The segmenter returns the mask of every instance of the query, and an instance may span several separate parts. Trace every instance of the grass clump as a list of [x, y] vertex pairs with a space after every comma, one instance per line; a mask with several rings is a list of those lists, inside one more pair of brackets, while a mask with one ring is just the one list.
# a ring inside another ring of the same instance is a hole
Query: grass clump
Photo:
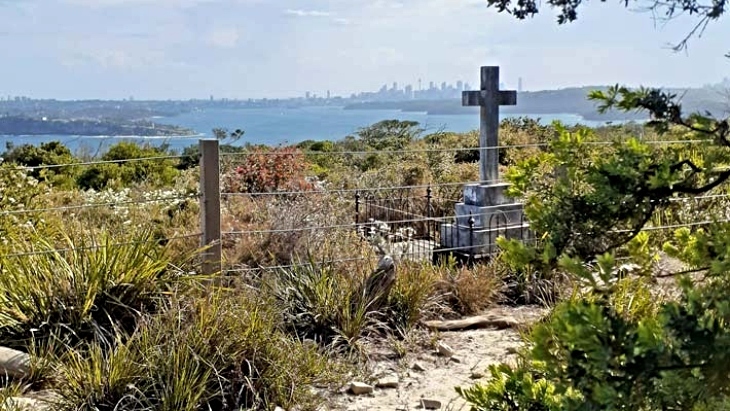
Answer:
[[172, 269], [166, 249], [156, 244], [146, 232], [131, 236], [135, 241], [126, 241], [103, 234], [97, 243], [84, 239], [74, 240], [67, 236], [62, 248], [44, 238], [35, 238], [30, 242], [17, 245], [14, 254], [0, 256], [0, 302], [3, 308], [0, 314], [0, 345], [27, 351], [31, 340], [42, 347], [54, 338], [70, 346], [114, 335], [117, 329], [131, 333], [142, 314], [156, 311], [162, 297], [179, 283], [179, 273]]
[[365, 277], [359, 273], [347, 273], [339, 269], [338, 265], [330, 261], [318, 262], [312, 258], [308, 260], [276, 271], [271, 279], [267, 281], [267, 288], [275, 298], [282, 313], [287, 330], [302, 339], [309, 339], [326, 346], [345, 346], [354, 347], [361, 338], [365, 337], [373, 331], [378, 321], [378, 313], [370, 309], [371, 301], [361, 297]]
[[457, 267], [452, 264], [445, 263], [440, 269], [442, 273], [442, 286], [445, 303], [457, 313], [463, 315], [474, 315], [497, 303], [502, 296], [502, 290], [504, 286], [503, 274], [496, 263], [492, 262], [486, 263], [480, 263], [470, 267]]
[[389, 297], [388, 306], [388, 323], [392, 329], [396, 331], [397, 336], [403, 337], [416, 326], [422, 318], [436, 310], [440, 299], [437, 288], [439, 279], [438, 269], [427, 262], [413, 262], [407, 261], [399, 265], [396, 284]]
[[231, 291], [217, 291], [206, 297], [188, 297], [172, 303], [163, 311], [148, 318], [128, 342], [120, 344], [113, 350], [105, 350], [97, 344], [88, 355], [73, 352], [68, 355], [60, 369], [61, 410], [111, 410], [118, 409], [178, 411], [209, 409], [220, 410], [271, 409], [275, 406], [290, 407], [298, 404], [306, 409], [315, 408], [321, 401], [310, 390], [311, 385], [337, 383], [340, 369], [332, 364], [316, 345], [293, 339], [282, 330], [280, 317], [274, 305], [249, 292]]

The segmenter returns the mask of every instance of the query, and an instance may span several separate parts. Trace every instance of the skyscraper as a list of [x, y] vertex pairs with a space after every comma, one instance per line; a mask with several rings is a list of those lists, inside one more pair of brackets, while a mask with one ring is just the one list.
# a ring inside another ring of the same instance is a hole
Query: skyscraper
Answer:
[[413, 99], [414, 95], [413, 92], [413, 88], [409, 83], [406, 87], [405, 85], [405, 98], [408, 99]]
[[523, 86], [522, 77], [519, 77], [518, 79], [518, 83], [517, 90], [518, 92], [522, 92], [523, 90]]

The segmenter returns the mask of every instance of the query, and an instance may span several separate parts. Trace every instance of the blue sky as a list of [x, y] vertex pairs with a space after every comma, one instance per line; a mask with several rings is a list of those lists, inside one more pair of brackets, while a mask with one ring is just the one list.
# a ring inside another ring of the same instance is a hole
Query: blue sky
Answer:
[[654, 22], [649, 14], [624, 9], [616, 2], [588, 4], [574, 24], [557, 26], [553, 12], [547, 9], [534, 19], [519, 21], [488, 8], [482, 0], [0, 0], [0, 48], [4, 57], [0, 69], [0, 95], [64, 98], [206, 98], [211, 94], [217, 97], [245, 98], [298, 96], [310, 91], [322, 94], [329, 88], [335, 95], [375, 89], [388, 82], [407, 83], [464, 80], [476, 85], [479, 65], [500, 65], [505, 84], [515, 88], [519, 76], [528, 90], [599, 84], [662, 85], [690, 86], [717, 82], [730, 74], [730, 59], [722, 57], [730, 48], [730, 27], [723, 19], [708, 28], [703, 37], [692, 41], [688, 52], [675, 53], [666, 46], [681, 39], [693, 22], [682, 18], [665, 25]]

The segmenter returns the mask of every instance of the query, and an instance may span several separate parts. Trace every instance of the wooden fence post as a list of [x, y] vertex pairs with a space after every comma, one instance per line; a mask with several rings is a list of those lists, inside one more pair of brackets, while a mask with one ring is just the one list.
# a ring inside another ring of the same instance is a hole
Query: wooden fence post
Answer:
[[202, 274], [209, 275], [220, 273], [221, 269], [221, 209], [220, 182], [219, 141], [215, 139], [200, 139], [199, 144], [201, 155], [200, 161], [201, 219], [202, 238], [201, 242], [203, 247], [207, 247], [203, 254], [202, 269]]

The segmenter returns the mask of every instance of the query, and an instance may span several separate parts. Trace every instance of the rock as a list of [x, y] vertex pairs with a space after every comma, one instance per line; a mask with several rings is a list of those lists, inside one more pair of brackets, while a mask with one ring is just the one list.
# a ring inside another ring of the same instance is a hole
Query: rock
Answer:
[[274, 411], [285, 411], [284, 409], [278, 406], [276, 407], [275, 407]]
[[412, 367], [412, 369], [416, 371], [425, 372], [426, 370], [426, 369], [421, 363], [417, 362], [415, 362]]
[[470, 378], [473, 379], [479, 379], [484, 378], [486, 377], [485, 373], [479, 371], [475, 371], [471, 373]]
[[462, 361], [459, 357], [455, 356], [452, 356], [448, 359], [451, 361], [457, 363], [461, 363]]
[[28, 354], [19, 351], [4, 347], [0, 347], [0, 375], [7, 375], [13, 378], [21, 378], [27, 375], [29, 370], [30, 359]]
[[353, 394], [358, 395], [369, 394], [373, 392], [374, 391], [374, 387], [370, 385], [361, 382], [357, 382], [355, 381], [350, 383], [350, 390]]
[[378, 380], [376, 384], [376, 387], [381, 388], [397, 388], [399, 384], [399, 380], [398, 376], [394, 375], [388, 375]]
[[45, 410], [49, 408], [39, 401], [30, 398], [16, 397], [9, 397], [2, 403], [3, 407], [0, 408], [9, 410], [26, 411], [36, 411]]
[[431, 399], [427, 399], [423, 398], [422, 400], [421, 398], [420, 404], [423, 409], [427, 409], [431, 410], [440, 409], [442, 405], [440, 401]]
[[451, 357], [454, 355], [454, 351], [451, 347], [444, 343], [443, 342], [439, 342], [437, 348], [437, 350], [438, 354], [447, 357]]

